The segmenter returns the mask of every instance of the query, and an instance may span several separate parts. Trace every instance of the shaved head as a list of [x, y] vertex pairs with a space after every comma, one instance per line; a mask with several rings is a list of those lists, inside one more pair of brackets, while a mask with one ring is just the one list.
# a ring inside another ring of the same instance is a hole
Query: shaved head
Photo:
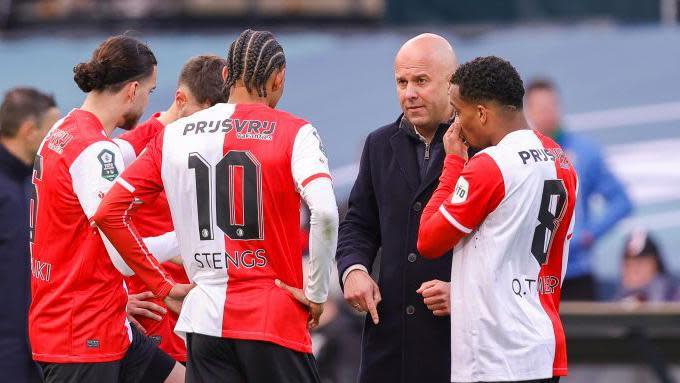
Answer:
[[447, 40], [437, 34], [425, 33], [412, 38], [403, 44], [396, 56], [394, 66], [398, 97], [405, 117], [419, 130], [436, 130], [440, 123], [446, 122], [452, 116], [452, 108], [450, 104], [450, 79], [458, 65], [456, 56], [452, 47]]
[[395, 68], [399, 65], [406, 65], [419, 62], [429, 63], [440, 69], [443, 75], [448, 74], [447, 81], [448, 81], [458, 65], [457, 58], [453, 49], [449, 42], [441, 36], [431, 33], [424, 33], [410, 39], [402, 45], [395, 58]]

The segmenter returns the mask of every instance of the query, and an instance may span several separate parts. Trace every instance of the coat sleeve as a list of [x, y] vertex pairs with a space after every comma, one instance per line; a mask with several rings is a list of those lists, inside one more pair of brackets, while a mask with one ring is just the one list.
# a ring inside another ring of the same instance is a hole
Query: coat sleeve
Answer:
[[377, 203], [374, 192], [370, 161], [371, 141], [372, 134], [366, 140], [362, 154], [358, 175], [349, 197], [347, 215], [339, 227], [338, 242], [338, 248], [336, 254], [336, 259], [340, 283], [343, 287], [343, 275], [348, 268], [357, 265], [361, 266], [370, 272], [381, 243], [380, 226]]

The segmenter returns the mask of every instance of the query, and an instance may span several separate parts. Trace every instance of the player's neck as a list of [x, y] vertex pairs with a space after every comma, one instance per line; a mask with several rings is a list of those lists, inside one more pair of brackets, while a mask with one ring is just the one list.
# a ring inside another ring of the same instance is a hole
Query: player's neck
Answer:
[[523, 113], [521, 112], [517, 112], [512, 114], [509, 118], [504, 121], [502, 125], [504, 129], [499, 129], [497, 134], [493, 137], [491, 141], [492, 145], [496, 145], [506, 136], [511, 133], [516, 131], [530, 129], [529, 125]]
[[246, 88], [242, 86], [235, 86], [231, 88], [228, 102], [235, 104], [255, 104], [260, 103], [265, 105], [269, 105], [268, 101], [266, 97], [259, 97], [258, 95], [254, 95], [248, 92]]
[[111, 98], [91, 91], [87, 96], [83, 104], [80, 109], [94, 114], [99, 120], [107, 136], [110, 137], [120, 119], [120, 116], [115, 107], [111, 107], [112, 102]]

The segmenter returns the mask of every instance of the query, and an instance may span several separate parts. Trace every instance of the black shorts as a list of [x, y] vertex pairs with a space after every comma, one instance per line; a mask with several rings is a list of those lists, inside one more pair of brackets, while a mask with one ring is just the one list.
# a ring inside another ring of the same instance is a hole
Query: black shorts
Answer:
[[299, 352], [268, 342], [222, 338], [193, 333], [187, 333], [187, 347], [188, 359], [186, 377], [186, 383], [320, 383], [320, 379], [313, 355]]
[[175, 365], [176, 361], [158, 348], [154, 341], [142, 334], [132, 325], [133, 340], [124, 358], [119, 361], [91, 363], [40, 363], [46, 383], [78, 383], [85, 382], [108, 383], [162, 383], [170, 374]]
[[492, 383], [559, 383], [560, 379], [560, 377], [555, 377], [551, 378], [526, 381], [508, 382], [489, 382]]

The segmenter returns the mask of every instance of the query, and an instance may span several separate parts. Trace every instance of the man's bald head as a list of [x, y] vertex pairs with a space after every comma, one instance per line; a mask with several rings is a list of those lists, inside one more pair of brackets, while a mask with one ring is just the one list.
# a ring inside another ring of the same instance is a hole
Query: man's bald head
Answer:
[[457, 58], [453, 49], [449, 42], [441, 36], [431, 33], [424, 33], [410, 39], [402, 45], [397, 54], [395, 60], [395, 66], [421, 61], [430, 63], [440, 68], [444, 74], [449, 73], [448, 81], [458, 65]]
[[447, 40], [437, 34], [425, 33], [412, 38], [402, 45], [396, 56], [394, 66], [398, 97], [405, 116], [409, 121], [419, 129], [428, 130], [436, 129], [440, 123], [446, 122], [452, 113], [449, 97], [450, 85], [449, 81], [457, 66], [457, 59], [452, 47]]

